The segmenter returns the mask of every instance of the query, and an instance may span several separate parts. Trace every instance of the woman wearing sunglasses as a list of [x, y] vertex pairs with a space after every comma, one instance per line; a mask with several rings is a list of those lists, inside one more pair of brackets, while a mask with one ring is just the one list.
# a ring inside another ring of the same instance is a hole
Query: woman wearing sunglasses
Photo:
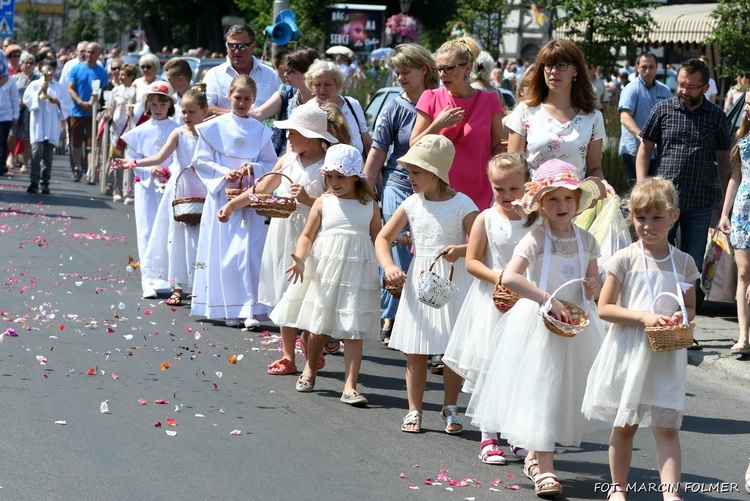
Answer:
[[148, 120], [149, 116], [144, 116], [145, 107], [143, 98], [149, 91], [150, 85], [157, 80], [157, 74], [161, 69], [161, 65], [157, 56], [152, 53], [148, 53], [140, 57], [138, 65], [142, 74], [141, 77], [135, 80], [134, 85], [136, 89], [136, 105], [133, 111], [133, 115], [130, 122], [136, 126], [143, 122]]
[[492, 156], [503, 151], [502, 136], [502, 125], [503, 107], [497, 94], [479, 90], [472, 87], [470, 77], [474, 62], [480, 54], [481, 48], [475, 40], [467, 36], [444, 43], [436, 54], [437, 74], [444, 87], [434, 90], [428, 89], [422, 95], [417, 104], [418, 115], [411, 135], [410, 146], [427, 134], [440, 134], [450, 139], [455, 148], [455, 156], [449, 175], [451, 188], [468, 195], [481, 210], [490, 207], [494, 196], [485, 170]]

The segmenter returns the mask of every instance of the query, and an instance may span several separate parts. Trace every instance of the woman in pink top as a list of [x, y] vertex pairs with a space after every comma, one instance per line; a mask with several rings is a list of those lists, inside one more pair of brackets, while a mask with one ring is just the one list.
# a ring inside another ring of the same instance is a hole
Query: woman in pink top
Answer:
[[482, 50], [475, 40], [468, 36], [443, 43], [436, 55], [437, 71], [443, 87], [433, 90], [427, 89], [417, 103], [418, 116], [411, 136], [410, 145], [414, 144], [425, 134], [440, 134], [451, 140], [454, 145], [456, 152], [449, 176], [451, 188], [468, 195], [481, 210], [490, 207], [493, 199], [491, 186], [485, 170], [492, 156], [503, 151], [501, 143], [503, 109], [498, 95], [473, 88], [470, 79], [473, 63]]

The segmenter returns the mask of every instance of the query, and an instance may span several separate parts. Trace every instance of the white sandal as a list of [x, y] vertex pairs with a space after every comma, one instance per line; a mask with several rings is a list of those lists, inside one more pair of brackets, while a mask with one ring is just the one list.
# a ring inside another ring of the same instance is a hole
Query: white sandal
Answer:
[[[444, 429], [445, 433], [453, 435], [461, 433], [463, 430], [462, 418], [458, 414], [458, 407], [455, 405], [449, 405], [447, 406], [443, 406], [440, 413], [441, 417], [445, 423], [445, 427]], [[456, 429], [451, 429], [448, 427], [456, 425], [460, 428]], [[449, 413], [446, 417], [445, 410], [449, 411]]]
[[409, 412], [404, 418], [402, 423], [401, 430], [402, 432], [413, 433], [421, 433], [422, 412], [414, 410]]

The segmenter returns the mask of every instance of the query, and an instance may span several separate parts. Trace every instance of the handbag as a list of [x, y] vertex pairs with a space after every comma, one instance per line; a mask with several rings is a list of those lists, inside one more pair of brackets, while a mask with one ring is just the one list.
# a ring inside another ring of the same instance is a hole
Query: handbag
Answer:
[[455, 296], [458, 291], [458, 287], [452, 282], [454, 268], [453, 263], [450, 263], [450, 270], [448, 278], [439, 275], [433, 271], [434, 266], [444, 254], [439, 254], [431, 264], [428, 270], [422, 270], [417, 280], [418, 296], [419, 301], [427, 305], [437, 309], [441, 308], [447, 304]]
[[706, 300], [716, 302], [734, 302], [736, 298], [737, 270], [734, 261], [734, 251], [725, 234], [714, 228], [710, 228], [708, 234], [708, 240], [704, 258], [700, 284]]

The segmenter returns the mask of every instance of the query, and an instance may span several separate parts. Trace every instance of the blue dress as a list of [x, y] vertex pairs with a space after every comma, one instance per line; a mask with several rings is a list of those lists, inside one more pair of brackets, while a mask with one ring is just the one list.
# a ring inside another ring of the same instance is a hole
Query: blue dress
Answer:
[[738, 144], [741, 163], [741, 182], [736, 194], [732, 210], [731, 223], [732, 230], [730, 236], [730, 242], [734, 248], [746, 250], [750, 249], [750, 135], [747, 135], [738, 140]]

